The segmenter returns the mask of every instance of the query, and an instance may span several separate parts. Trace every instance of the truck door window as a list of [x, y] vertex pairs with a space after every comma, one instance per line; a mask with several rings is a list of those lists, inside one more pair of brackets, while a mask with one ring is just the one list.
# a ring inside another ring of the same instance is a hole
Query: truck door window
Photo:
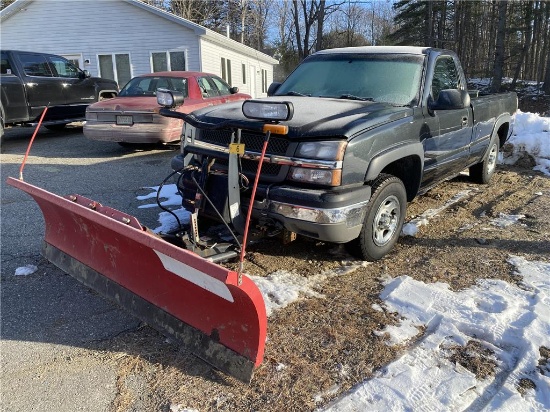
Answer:
[[36, 54], [20, 54], [19, 57], [24, 71], [27, 76], [52, 77], [54, 76], [50, 68], [45, 56], [40, 55]]
[[1, 74], [12, 74], [12, 71], [10, 63], [6, 53], [1, 53], [0, 75]]
[[49, 59], [55, 69], [57, 73], [57, 77], [74, 78], [78, 78], [80, 75], [80, 70], [67, 60], [63, 59], [59, 57], [50, 57]]
[[447, 89], [459, 89], [460, 87], [458, 73], [453, 58], [449, 56], [438, 57], [435, 66], [431, 89], [432, 96], [434, 100], [437, 100], [440, 91]]

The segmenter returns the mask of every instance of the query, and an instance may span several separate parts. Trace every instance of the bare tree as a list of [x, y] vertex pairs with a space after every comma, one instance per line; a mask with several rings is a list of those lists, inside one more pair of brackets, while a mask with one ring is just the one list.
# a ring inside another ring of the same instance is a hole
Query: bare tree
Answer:
[[500, 90], [502, 83], [504, 60], [505, 48], [506, 22], [506, 15], [508, 3], [508, 0], [504, 0], [498, 3], [498, 25], [496, 43], [496, 49], [493, 70], [493, 76], [491, 86], [491, 92], [497, 92]]

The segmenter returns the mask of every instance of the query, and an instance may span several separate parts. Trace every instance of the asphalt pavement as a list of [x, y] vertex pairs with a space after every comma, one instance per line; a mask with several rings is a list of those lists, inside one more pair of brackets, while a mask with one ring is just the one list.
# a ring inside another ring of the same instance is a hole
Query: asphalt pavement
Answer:
[[[7, 176], [19, 178], [19, 169], [34, 129], [29, 128], [7, 129], [0, 143], [1, 180], [0, 239], [1, 248], [0, 353], [0, 410], [5, 411], [108, 411], [112, 409], [117, 390], [116, 386], [117, 370], [104, 359], [102, 342], [139, 326], [140, 322], [84, 286], [41, 257], [40, 253], [44, 230], [44, 222], [40, 209], [30, 196], [6, 184]], [[158, 208], [139, 208], [138, 195], [149, 193], [148, 187], [157, 185], [171, 172], [170, 160], [175, 154], [175, 150], [157, 149], [144, 151], [130, 150], [113, 143], [91, 141], [82, 134], [82, 127], [69, 125], [65, 131], [39, 130], [22, 175], [25, 181], [60, 195], [79, 194], [133, 215], [143, 224], [153, 228], [157, 226]], [[27, 265], [34, 265], [39, 269], [31, 275], [15, 276], [16, 269]]]

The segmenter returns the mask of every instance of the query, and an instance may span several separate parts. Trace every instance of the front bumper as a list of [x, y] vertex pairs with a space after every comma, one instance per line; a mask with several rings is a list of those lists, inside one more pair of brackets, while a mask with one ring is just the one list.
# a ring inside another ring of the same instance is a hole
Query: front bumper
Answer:
[[371, 195], [371, 186], [361, 186], [345, 190], [330, 190], [306, 189], [281, 185], [283, 186], [271, 186], [264, 201], [254, 205], [254, 212], [280, 222], [285, 229], [305, 236], [325, 241], [337, 243], [345, 243], [357, 238], [360, 233], [364, 219], [366, 207]]
[[[260, 182], [253, 208], [253, 215], [255, 219], [278, 222], [286, 229], [301, 235], [327, 242], [342, 243], [348, 242], [358, 237], [364, 220], [366, 207], [371, 197], [371, 187], [366, 185], [356, 186], [351, 188], [319, 189], [313, 189], [281, 184], [273, 184], [267, 185]], [[171, 167], [175, 171], [183, 170], [184, 165], [183, 155], [179, 154], [172, 159]], [[246, 205], [248, 202], [244, 198], [242, 204]]]

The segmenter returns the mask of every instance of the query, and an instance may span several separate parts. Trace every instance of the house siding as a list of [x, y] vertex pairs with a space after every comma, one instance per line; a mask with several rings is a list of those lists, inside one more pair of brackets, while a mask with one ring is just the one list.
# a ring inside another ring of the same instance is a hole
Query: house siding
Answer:
[[[79, 61], [82, 68], [88, 70], [92, 76], [100, 76], [99, 55], [129, 54], [131, 77], [152, 72], [151, 52], [186, 51], [186, 70], [210, 72], [221, 76], [221, 57], [231, 60], [232, 85], [256, 97], [265, 96], [262, 92], [262, 69], [267, 71], [268, 85], [273, 79], [273, 66], [276, 60], [219, 34], [175, 17], [131, 0], [94, 0], [90, 1], [76, 0], [19, 0], [7, 8], [10, 14], [3, 14], [0, 30], [2, 48], [42, 52], [68, 56]], [[254, 81], [249, 78], [252, 66], [255, 70]], [[246, 82], [243, 82], [243, 63], [245, 67]], [[256, 85], [255, 90], [251, 90], [251, 85]]]
[[[221, 59], [222, 57], [231, 61], [231, 86], [237, 86], [241, 92], [250, 94], [254, 97], [264, 97], [268, 95], [262, 91], [262, 69], [267, 71], [267, 88], [273, 80], [273, 65], [252, 56], [243, 54], [232, 50], [226, 46], [223, 46], [216, 42], [209, 41], [208, 39], [201, 39], [202, 61], [202, 70], [222, 76]], [[256, 72], [254, 82], [250, 78], [250, 67], [254, 67]], [[245, 64], [246, 84], [243, 83], [243, 78], [242, 67]], [[251, 90], [252, 85], [255, 85], [255, 90]]]
[[73, 54], [82, 54], [82, 61], [89, 60], [90, 64], [83, 67], [96, 77], [99, 73], [98, 54], [130, 54], [132, 76], [151, 72], [151, 53], [172, 50], [186, 50], [187, 70], [200, 70], [200, 58], [199, 39], [192, 30], [123, 1], [102, 0], [86, 1], [64, 0], [62, 1], [34, 1], [27, 5], [24, 9], [2, 22], [1, 28], [2, 48], [45, 52], [64, 55]]

